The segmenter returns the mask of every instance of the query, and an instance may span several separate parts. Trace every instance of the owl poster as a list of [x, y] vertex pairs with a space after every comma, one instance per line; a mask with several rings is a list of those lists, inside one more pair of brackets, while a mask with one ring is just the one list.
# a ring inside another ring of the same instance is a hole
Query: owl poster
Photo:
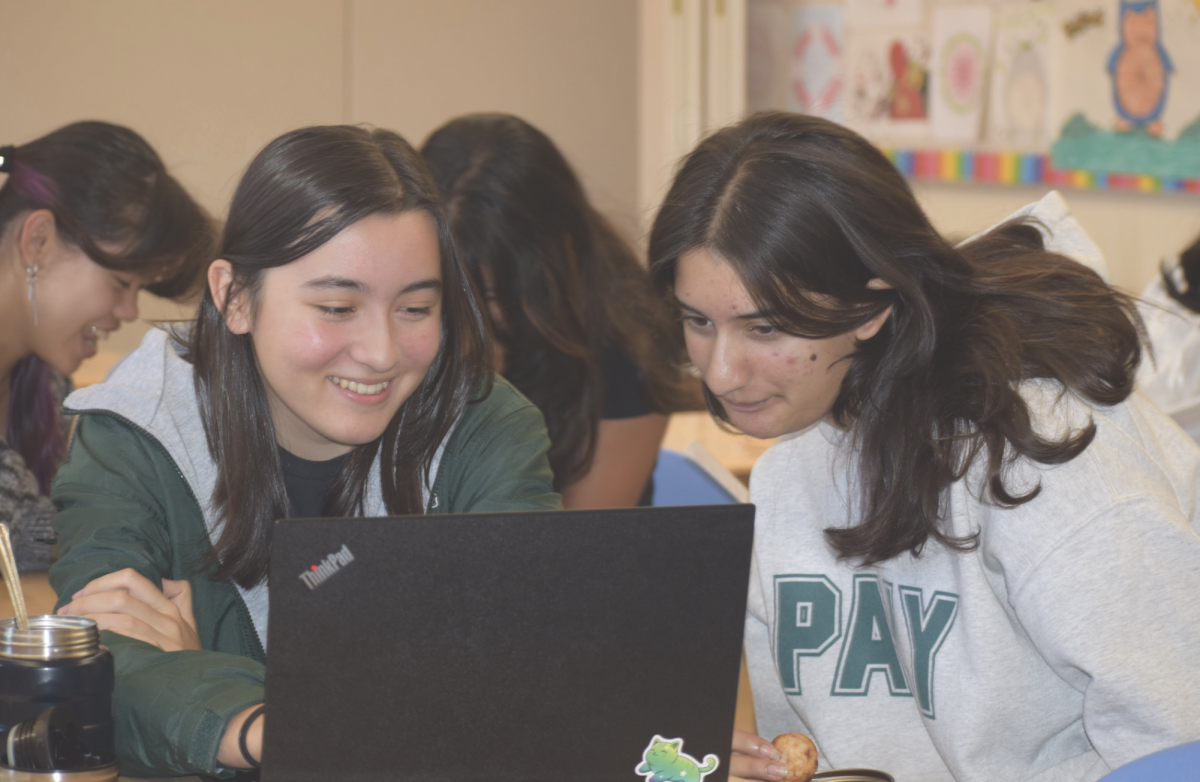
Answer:
[[1200, 6], [1193, 0], [1063, 0], [1056, 4], [1056, 21], [1052, 27], [1058, 99], [1052, 111], [1051, 126], [1058, 132], [1051, 154], [1055, 167], [1175, 177], [1200, 177]]

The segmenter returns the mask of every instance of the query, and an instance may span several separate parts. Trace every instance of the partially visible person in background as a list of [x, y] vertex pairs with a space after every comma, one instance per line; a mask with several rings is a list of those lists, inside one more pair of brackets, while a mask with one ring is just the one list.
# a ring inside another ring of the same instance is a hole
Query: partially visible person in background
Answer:
[[167, 171], [157, 154], [138, 134], [126, 128], [102, 122], [77, 122], [21, 146], [0, 147], [0, 172], [7, 175], [0, 192], [0, 436], [0, 520], [10, 526], [18, 568], [44, 571], [53, 559], [52, 506], [48, 497], [50, 483], [66, 451], [66, 423], [59, 411], [69, 375], [97, 351], [97, 343], [123, 322], [137, 319], [137, 292], [143, 287], [160, 296], [175, 298], [193, 291], [215, 246], [215, 228], [211, 220]]
[[1150, 360], [1142, 363], [1137, 380], [1139, 389], [1165, 410], [1170, 411], [1188, 402], [1200, 399], [1200, 236], [1183, 252], [1175, 263], [1167, 264], [1142, 294], [1139, 310], [1145, 324], [1147, 339], [1151, 349]]
[[680, 369], [685, 359], [681, 340], [668, 312], [653, 292], [648, 275], [628, 245], [590, 203], [569, 163], [546, 135], [520, 118], [499, 114], [473, 114], [450, 121], [427, 138], [422, 151], [438, 185], [459, 248], [479, 290], [484, 294], [495, 343], [494, 367], [544, 413], [552, 444], [550, 460], [565, 508], [619, 507], [651, 504], [653, 470], [669, 415], [697, 399]]

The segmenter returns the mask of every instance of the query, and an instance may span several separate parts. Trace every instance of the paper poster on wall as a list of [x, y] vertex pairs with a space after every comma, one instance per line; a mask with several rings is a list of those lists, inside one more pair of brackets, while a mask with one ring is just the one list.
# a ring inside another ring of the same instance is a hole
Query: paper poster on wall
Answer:
[[823, 117], [838, 122], [842, 121], [844, 84], [842, 69], [844, 56], [843, 9], [837, 6], [806, 6], [794, 10], [792, 27], [793, 33], [791, 81], [788, 105], [789, 110]]
[[947, 6], [936, 9], [933, 16], [932, 52], [929, 97], [930, 121], [934, 138], [946, 142], [970, 144], [979, 141], [984, 104], [992, 10], [991, 6]]
[[1050, 40], [1053, 10], [1044, 2], [1003, 4], [997, 7], [988, 104], [986, 140], [990, 143], [1003, 148], [1037, 151], [1043, 150], [1049, 139], [1049, 118], [1051, 98], [1051, 59]]
[[900, 31], [856, 29], [848, 34], [847, 48], [845, 114], [847, 124], [867, 136], [879, 139], [907, 139], [926, 136], [929, 130], [928, 95], [930, 46], [928, 34], [918, 29]]
[[1054, 127], [1059, 133], [1051, 151], [1055, 167], [1176, 177], [1200, 177], [1200, 6], [1193, 0], [1061, 0], [1053, 30], [1059, 52], [1057, 91], [1063, 96], [1055, 110]]
[[924, 10], [924, 0], [846, 0], [846, 21], [848, 25], [861, 26], [885, 26], [889, 27], [912, 26], [921, 24]]

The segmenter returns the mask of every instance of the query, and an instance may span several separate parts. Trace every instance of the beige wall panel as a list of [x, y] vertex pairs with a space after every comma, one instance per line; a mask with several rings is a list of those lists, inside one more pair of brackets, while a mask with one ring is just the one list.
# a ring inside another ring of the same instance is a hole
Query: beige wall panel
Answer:
[[635, 0], [408, 0], [354, 0], [351, 16], [351, 92], [349, 104], [352, 119], [397, 130], [417, 147], [438, 125], [456, 116], [474, 111], [500, 111], [519, 115], [541, 128], [556, 142], [579, 173], [594, 203], [632, 237], [637, 232], [637, 10]]
[[[1113, 285], [1138, 295], [1154, 276], [1163, 260], [1174, 257], [1200, 234], [1200, 198], [1183, 194], [1154, 194], [1061, 190], [1073, 214], [1105, 255]], [[986, 187], [914, 182], [914, 190], [935, 225], [941, 232], [962, 238], [990, 225], [1024, 205], [1040, 198], [1046, 191], [1042, 189], [1015, 187]]]
[[[305, 124], [342, 122], [344, 83], [343, 32], [344, 4], [336, 0], [178, 0], [169, 3], [157, 0], [0, 0], [0, 143], [21, 143], [76, 119], [93, 118], [125, 124], [142, 133], [161, 154], [169, 168], [207, 208], [222, 216], [242, 170], [256, 151], [281, 132]], [[135, 345], [146, 327], [131, 323], [111, 337], [106, 348], [124, 351]], [[142, 317], [174, 317], [180, 310], [150, 296], [143, 297]]]

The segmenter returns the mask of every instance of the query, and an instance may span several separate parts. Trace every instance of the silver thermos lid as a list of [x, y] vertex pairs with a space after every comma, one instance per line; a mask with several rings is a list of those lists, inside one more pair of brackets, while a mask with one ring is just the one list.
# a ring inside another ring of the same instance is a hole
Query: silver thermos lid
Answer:
[[29, 629], [20, 629], [15, 618], [0, 620], [0, 657], [30, 660], [51, 660], [86, 657], [96, 653], [100, 647], [100, 637], [95, 621], [81, 617], [42, 615], [29, 617]]

